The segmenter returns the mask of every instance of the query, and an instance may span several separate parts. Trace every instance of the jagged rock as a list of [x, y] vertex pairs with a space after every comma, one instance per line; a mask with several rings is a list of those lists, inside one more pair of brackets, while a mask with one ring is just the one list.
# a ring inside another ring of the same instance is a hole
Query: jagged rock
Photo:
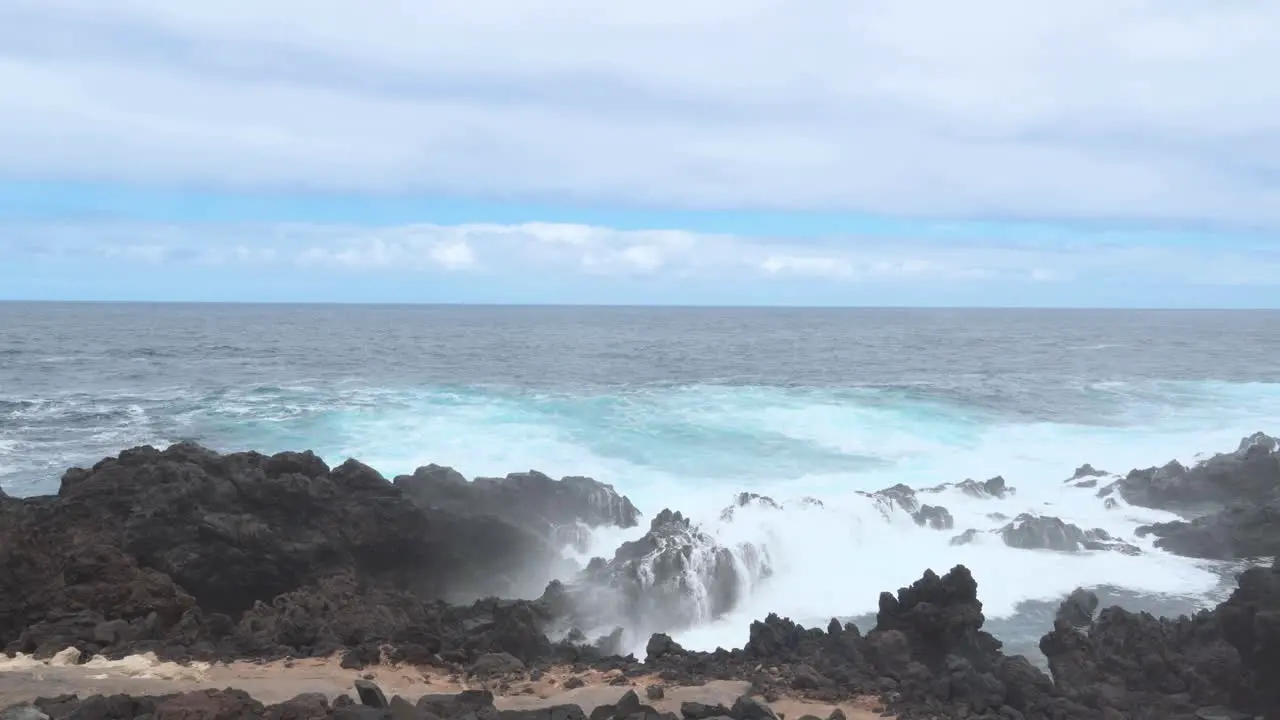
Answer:
[[1188, 557], [1222, 560], [1280, 556], [1280, 497], [1261, 505], [1247, 504], [1234, 505], [1216, 513], [1186, 521], [1176, 521], [1143, 526], [1136, 531], [1139, 536], [1156, 535], [1155, 547]]
[[1037, 516], [1024, 513], [1000, 529], [999, 533], [1007, 546], [1023, 549], [1044, 549], [1062, 552], [1076, 552], [1088, 550], [1111, 550], [1129, 554], [1139, 554], [1139, 549], [1110, 536], [1106, 531], [1100, 529], [1084, 530], [1053, 516]]
[[1274, 498], [1280, 485], [1280, 458], [1276, 439], [1260, 432], [1242, 440], [1235, 452], [1218, 454], [1190, 468], [1173, 461], [1159, 468], [1132, 471], [1116, 484], [1120, 494], [1130, 504], [1161, 509], [1178, 510], [1206, 504], [1224, 505], [1235, 502], [1264, 503]]
[[304, 656], [370, 648], [365, 660], [354, 654], [355, 665], [376, 661], [378, 642], [396, 642], [399, 660], [421, 662], [440, 652], [461, 653], [467, 663], [485, 652], [506, 651], [523, 658], [550, 648], [540, 630], [549, 617], [547, 609], [532, 603], [449, 608], [431, 599], [491, 587], [507, 587], [503, 574], [524, 572], [531, 559], [523, 533], [497, 519], [454, 516], [437, 509], [416, 507], [372, 469], [351, 460], [332, 470], [312, 453], [220, 454], [186, 442], [161, 450], [145, 447], [125, 451], [88, 469], [73, 468], [64, 474], [59, 495], [7, 500], [0, 509], [0, 565], [11, 571], [0, 573], [0, 648], [47, 657], [68, 647], [112, 657], [151, 651], [169, 660]]
[[1104, 477], [1108, 474], [1104, 471], [1096, 469], [1090, 464], [1086, 463], [1077, 468], [1069, 480], [1078, 480], [1088, 478]]
[[683, 648], [668, 635], [664, 633], [655, 633], [650, 638], [646, 647], [646, 662], [651, 662], [667, 655], [680, 654], [684, 652]]
[[1067, 623], [1073, 627], [1088, 627], [1092, 621], [1099, 604], [1099, 600], [1096, 594], [1078, 587], [1068, 595], [1059, 607], [1056, 613], [1056, 619]]
[[936, 530], [946, 530], [954, 528], [954, 519], [946, 508], [927, 504], [920, 507], [912, 516], [917, 525], [926, 526]]
[[583, 529], [603, 526], [632, 527], [637, 526], [640, 513], [628, 498], [617, 493], [613, 487], [590, 478], [575, 476], [555, 480], [537, 471], [509, 474], [504, 478], [477, 478], [471, 483], [454, 469], [433, 464], [419, 468], [411, 475], [399, 476], [392, 482], [417, 503], [462, 516], [494, 516], [557, 546], [570, 545], [584, 551], [587, 536]]
[[873, 499], [883, 512], [887, 513], [899, 508], [908, 513], [912, 513], [918, 510], [920, 504], [915, 490], [903, 484], [899, 484], [880, 490], [873, 493], [860, 493]]
[[962, 533], [951, 538], [948, 544], [955, 546], [969, 544], [975, 541], [981, 532], [976, 529], [968, 529]]
[[362, 704], [369, 707], [378, 708], [388, 708], [389, 704], [382, 689], [375, 683], [369, 680], [360, 679], [355, 681], [355, 688]]
[[1001, 476], [996, 476], [980, 483], [969, 478], [955, 485], [966, 494], [978, 498], [1004, 498], [1017, 492], [1014, 488], [1007, 486], [1005, 479]]
[[765, 579], [771, 571], [768, 558], [761, 549], [746, 544], [732, 549], [720, 545], [708, 534], [679, 512], [664, 510], [651, 520], [650, 530], [639, 540], [623, 543], [608, 563], [592, 564], [565, 591], [575, 611], [594, 612], [592, 617], [576, 618], [579, 626], [597, 626], [609, 622], [635, 627], [654, 627], [679, 628], [720, 616], [736, 606], [740, 589]]
[[781, 505], [769, 497], [754, 493], [742, 492], [735, 497], [734, 503], [723, 510], [720, 515], [720, 519], [725, 522], [729, 522], [733, 519], [736, 509], [751, 506], [761, 507], [773, 509], [780, 509]]

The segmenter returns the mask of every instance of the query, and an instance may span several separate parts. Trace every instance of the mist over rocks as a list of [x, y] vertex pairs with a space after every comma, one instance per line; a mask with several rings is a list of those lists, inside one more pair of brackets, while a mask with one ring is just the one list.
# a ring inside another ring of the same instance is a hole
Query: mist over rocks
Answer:
[[1141, 551], [1135, 546], [1116, 539], [1104, 530], [1097, 528], [1086, 530], [1053, 516], [1040, 516], [1023, 513], [997, 531], [1007, 546], [1023, 549], [1043, 549], [1061, 552], [1078, 552], [1088, 550], [1109, 550], [1130, 554], [1137, 554]]
[[[429, 466], [395, 484], [353, 459], [332, 469], [313, 453], [219, 454], [187, 442], [162, 450], [140, 447], [65, 474], [58, 496], [0, 499], [0, 645], [44, 658], [71, 646], [87, 657], [151, 652], [170, 660], [339, 656], [350, 670], [383, 662], [444, 667], [462, 677], [498, 678], [560, 666], [599, 667], [628, 673], [657, 672], [666, 683], [683, 684], [715, 679], [746, 679], [766, 698], [794, 693], [828, 702], [858, 694], [874, 694], [902, 717], [1175, 718], [1217, 705], [1259, 713], [1280, 712], [1265, 680], [1277, 676], [1275, 617], [1280, 617], [1280, 582], [1273, 567], [1245, 573], [1231, 599], [1211, 612], [1169, 621], [1109, 608], [1098, 612], [1079, 596], [1041, 643], [1052, 673], [1047, 676], [986, 632], [976, 578], [962, 565], [880, 596], [875, 626], [866, 632], [834, 620], [823, 629], [808, 629], [775, 614], [753, 624], [744, 648], [703, 653], [685, 650], [668, 635], [649, 636], [645, 668], [624, 653], [623, 632], [669, 631], [725, 615], [774, 570], [767, 547], [732, 545], [674, 509], [654, 515], [644, 536], [548, 585], [536, 601], [459, 596], [513, 593], [532, 564], [549, 563], [564, 544], [545, 529], [560, 520], [535, 499], [563, 492], [582, 502], [565, 511], [573, 523], [626, 521], [625, 505], [600, 494], [600, 487], [523, 472], [474, 487], [447, 467]], [[1021, 515], [997, 531], [1038, 550], [1124, 549], [1122, 542], [1049, 516]], [[867, 495], [879, 507], [942, 518], [940, 506], [921, 504], [916, 490], [900, 485]], [[772, 513], [780, 503], [743, 492], [722, 522], [737, 522], [746, 507]], [[1255, 468], [1267, 443], [1251, 443], [1237, 467]], [[534, 510], [518, 516], [523, 492]], [[996, 497], [1001, 481], [974, 498]]]
[[531, 601], [480, 601], [470, 605], [447, 605], [444, 599], [511, 592], [533, 565], [550, 562], [548, 546], [529, 543], [529, 532], [491, 515], [462, 515], [416, 504], [372, 469], [352, 460], [332, 469], [312, 453], [218, 453], [188, 442], [160, 450], [144, 446], [64, 474], [58, 495], [7, 499], [0, 511], [0, 644], [7, 651], [50, 655], [69, 646], [110, 656], [150, 651], [172, 659], [328, 655], [342, 649], [377, 660], [379, 644], [393, 642], [417, 659], [437, 655], [463, 661], [488, 652], [507, 652], [522, 659], [545, 655], [550, 647], [541, 629], [550, 619], [546, 609]]
[[462, 515], [493, 515], [556, 546], [570, 545], [585, 552], [589, 529], [604, 526], [629, 528], [638, 525], [640, 513], [628, 498], [619, 495], [612, 486], [587, 477], [571, 476], [556, 480], [538, 471], [512, 473], [502, 478], [477, 477], [471, 482], [453, 468], [432, 464], [417, 469], [413, 474], [397, 476], [393, 481], [408, 497], [423, 505]]
[[[578, 627], [613, 623], [635, 628], [681, 629], [722, 616], [739, 604], [741, 593], [770, 576], [772, 570], [767, 550], [743, 543], [729, 549], [680, 512], [664, 509], [651, 520], [649, 530], [642, 538], [622, 544], [608, 562], [597, 558], [564, 589]], [[743, 495], [738, 508], [752, 502], [778, 507], [770, 499]]]

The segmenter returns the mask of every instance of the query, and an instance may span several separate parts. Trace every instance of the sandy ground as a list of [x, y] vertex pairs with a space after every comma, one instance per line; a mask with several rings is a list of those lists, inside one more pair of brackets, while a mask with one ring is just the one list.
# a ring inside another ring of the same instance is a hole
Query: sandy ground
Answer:
[[[389, 698], [397, 694], [411, 701], [425, 694], [455, 692], [486, 687], [483, 683], [468, 683], [406, 667], [381, 666], [360, 671], [343, 670], [332, 660], [304, 660], [267, 664], [235, 663], [223, 665], [195, 664], [188, 666], [159, 662], [151, 655], [135, 656], [118, 661], [93, 660], [81, 665], [71, 655], [61, 654], [49, 661], [39, 661], [23, 656], [13, 659], [0, 658], [0, 707], [63, 694], [91, 695], [120, 693], [157, 695], [198, 689], [235, 687], [268, 704], [281, 702], [302, 693], [322, 693], [332, 699], [344, 693], [356, 698], [353, 682], [362, 676], [376, 681]], [[618, 672], [604, 674], [594, 671], [574, 675], [567, 670], [547, 672], [539, 681], [517, 681], [504, 690], [492, 687], [498, 709], [528, 709], [568, 703], [580, 705], [588, 713], [598, 705], [615, 703], [627, 690], [634, 689], [643, 697], [646, 686], [660, 683], [656, 678], [638, 677], [628, 686], [613, 686], [608, 683]], [[667, 687], [664, 700], [644, 701], [663, 711], [678, 712], [682, 701], [730, 704], [749, 687], [745, 682], [714, 681], [699, 687]], [[782, 698], [771, 707], [791, 720], [810, 714], [825, 720], [837, 706], [815, 703], [793, 698]], [[873, 699], [838, 705], [849, 720], [869, 720], [882, 717], [871, 710], [876, 704]], [[572, 674], [584, 681], [585, 686], [567, 691], [561, 686]]]

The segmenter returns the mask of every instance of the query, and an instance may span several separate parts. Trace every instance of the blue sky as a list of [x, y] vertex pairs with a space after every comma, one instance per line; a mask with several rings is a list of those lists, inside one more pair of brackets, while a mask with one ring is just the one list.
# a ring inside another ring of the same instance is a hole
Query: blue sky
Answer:
[[671, 0], [603, 5], [585, 0], [330, 4], [285, 0], [242, 4], [10, 0], [0, 5], [0, 299], [702, 304], [1280, 307], [1280, 92], [1267, 70], [1280, 64], [1280, 6], [1263, 3], [1182, 4], [1141, 0], [1083, 0], [1074, 4], [979, 0], [962, 5], [927, 0], [814, 0], [802, 7], [773, 0]]

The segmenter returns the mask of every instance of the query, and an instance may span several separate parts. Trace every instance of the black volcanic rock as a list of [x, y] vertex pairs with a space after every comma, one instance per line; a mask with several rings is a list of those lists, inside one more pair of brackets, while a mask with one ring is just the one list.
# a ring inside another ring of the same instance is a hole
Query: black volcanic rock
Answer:
[[[501, 617], [489, 608], [454, 610], [431, 599], [503, 590], [514, 576], [546, 558], [531, 552], [526, 533], [492, 516], [468, 517], [416, 506], [372, 469], [351, 460], [332, 470], [312, 453], [222, 455], [187, 442], [164, 449], [136, 448], [87, 468], [67, 470], [58, 495], [4, 501], [0, 514], [0, 647], [47, 655], [72, 645], [87, 653], [154, 650], [166, 657], [321, 654], [396, 637], [424, 653], [507, 651], [520, 658], [542, 652], [544, 609], [529, 602]], [[450, 612], [470, 619], [478, 630], [470, 636], [451, 625]]]
[[1094, 468], [1091, 464], [1085, 463], [1076, 469], [1067, 482], [1089, 478], [1105, 477], [1108, 473]]
[[781, 509], [781, 505], [770, 497], [748, 492], [741, 492], [735, 498], [733, 504], [727, 507], [721, 512], [720, 519], [726, 522], [732, 521], [736, 508], [744, 508], [749, 506], [762, 507], [772, 509]]
[[948, 530], [954, 528], [954, 518], [947, 509], [943, 507], [925, 504], [912, 514], [913, 519], [917, 525], [924, 526], [937, 530]]
[[1112, 550], [1134, 555], [1140, 552], [1138, 548], [1115, 538], [1102, 529], [1084, 530], [1053, 516], [1039, 516], [1023, 513], [998, 531], [1007, 546], [1023, 549], [1043, 549], [1064, 552], [1076, 552], [1088, 550]]
[[1222, 560], [1280, 556], [1280, 497], [1264, 504], [1237, 504], [1218, 512], [1188, 521], [1176, 521], [1143, 526], [1136, 530], [1140, 537], [1149, 534], [1156, 536], [1155, 546], [1182, 556]]
[[1129, 504], [1175, 511], [1207, 505], [1224, 505], [1239, 502], [1269, 502], [1280, 490], [1280, 457], [1276, 439], [1260, 432], [1243, 439], [1235, 452], [1218, 454], [1190, 468], [1174, 461], [1159, 468], [1132, 471], [1114, 486]]
[[396, 477], [393, 484], [419, 504], [462, 516], [492, 515], [558, 546], [571, 545], [584, 550], [585, 535], [579, 529], [606, 526], [627, 528], [637, 526], [640, 514], [628, 498], [618, 494], [612, 486], [585, 477], [573, 476], [555, 480], [537, 471], [509, 474], [503, 478], [478, 477], [470, 483], [453, 468], [433, 465], [418, 468], [413, 474]]
[[738, 602], [740, 589], [767, 577], [771, 571], [768, 557], [761, 549], [745, 544], [732, 549], [724, 546], [679, 512], [665, 509], [651, 520], [649, 531], [640, 539], [622, 544], [610, 561], [594, 561], [572, 583], [562, 586], [576, 623], [581, 626], [597, 626], [607, 623], [625, 624], [631, 627], [682, 628], [700, 620], [715, 618], [734, 608]]

